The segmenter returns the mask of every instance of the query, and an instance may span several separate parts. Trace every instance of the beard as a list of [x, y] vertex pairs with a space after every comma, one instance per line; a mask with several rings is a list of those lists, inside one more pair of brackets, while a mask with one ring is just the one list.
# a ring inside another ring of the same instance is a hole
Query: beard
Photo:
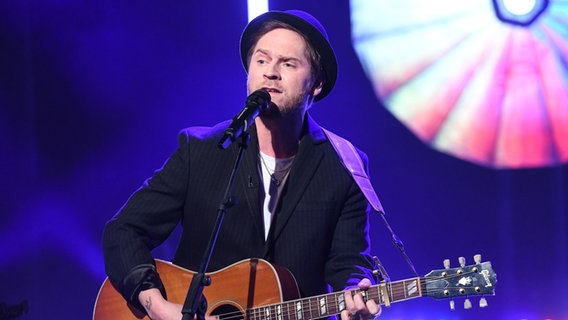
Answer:
[[307, 92], [302, 92], [282, 103], [278, 107], [282, 114], [288, 114], [293, 112], [299, 109], [305, 109], [308, 103], [309, 96]]
[[308, 109], [311, 96], [308, 89], [304, 89], [303, 91], [299, 93], [292, 97], [286, 99], [278, 103], [271, 102], [269, 108], [262, 115], [268, 119], [284, 118], [299, 114], [303, 116], [304, 112]]

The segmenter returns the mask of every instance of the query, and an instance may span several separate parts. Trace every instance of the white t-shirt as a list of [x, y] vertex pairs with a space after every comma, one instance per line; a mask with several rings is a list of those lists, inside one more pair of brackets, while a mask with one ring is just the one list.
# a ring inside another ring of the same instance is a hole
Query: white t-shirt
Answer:
[[265, 239], [267, 239], [273, 215], [280, 198], [281, 193], [289, 174], [295, 156], [288, 158], [277, 158], [271, 157], [261, 152], [260, 153], [260, 161], [261, 173], [263, 180], [263, 184], [265, 195], [263, 206], [264, 227], [265, 233]]

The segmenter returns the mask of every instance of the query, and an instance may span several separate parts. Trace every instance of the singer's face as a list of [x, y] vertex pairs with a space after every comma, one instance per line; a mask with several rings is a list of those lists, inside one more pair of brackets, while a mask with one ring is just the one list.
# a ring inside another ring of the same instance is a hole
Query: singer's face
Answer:
[[312, 101], [311, 97], [316, 95], [321, 91], [321, 87], [314, 88], [314, 81], [311, 70], [311, 65], [307, 53], [305, 40], [297, 33], [291, 30], [279, 28], [268, 32], [259, 39], [253, 51], [249, 65], [248, 78], [248, 89], [249, 93], [261, 88], [265, 89], [271, 94], [271, 102], [277, 106], [281, 114], [287, 114], [293, 112], [298, 112], [302, 115]]

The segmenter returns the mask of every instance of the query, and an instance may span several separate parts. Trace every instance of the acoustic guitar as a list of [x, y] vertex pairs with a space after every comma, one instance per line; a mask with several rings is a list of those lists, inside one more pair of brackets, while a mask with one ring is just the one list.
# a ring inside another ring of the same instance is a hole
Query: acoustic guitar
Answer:
[[[305, 298], [301, 298], [293, 275], [286, 269], [272, 264], [262, 259], [246, 259], [215, 272], [206, 274], [211, 277], [211, 285], [204, 287], [203, 294], [207, 301], [207, 315], [214, 315], [221, 319], [247, 319], [304, 320], [321, 318], [339, 314], [345, 307], [343, 291]], [[385, 282], [372, 286], [367, 291], [351, 290], [363, 294], [364, 299], [373, 299], [376, 303], [387, 306], [395, 302], [421, 297], [429, 297], [440, 299], [459, 297], [493, 295], [496, 282], [496, 275], [489, 262], [481, 262], [478, 254], [475, 265], [465, 266], [464, 260], [460, 257], [460, 267], [450, 268], [447, 259], [445, 269], [434, 270], [423, 277], [416, 277], [398, 281]], [[107, 278], [103, 283], [98, 294], [93, 313], [93, 320], [138, 319], [149, 319], [145, 314], [128, 304]], [[195, 273], [165, 261], [156, 259], [157, 270], [166, 289], [169, 301], [183, 304], [192, 278]], [[481, 308], [487, 304], [483, 296], [480, 301]], [[465, 308], [469, 308], [469, 299], [465, 299]], [[453, 309], [453, 299], [451, 305]]]

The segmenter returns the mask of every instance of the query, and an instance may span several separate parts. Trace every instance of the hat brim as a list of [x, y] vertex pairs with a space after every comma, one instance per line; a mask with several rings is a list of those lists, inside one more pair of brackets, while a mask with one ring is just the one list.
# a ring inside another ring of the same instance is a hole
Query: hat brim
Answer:
[[[270, 11], [258, 16], [249, 23], [242, 34], [240, 42], [240, 52], [243, 65], [248, 73], [248, 68], [247, 55], [253, 43], [252, 42], [255, 36], [267, 21], [279, 21], [291, 25], [307, 37], [310, 43], [321, 57], [322, 66], [325, 73], [325, 79], [321, 91], [314, 99], [314, 101], [319, 101], [329, 94], [333, 88], [335, 84], [337, 76], [337, 62], [335, 54], [327, 38], [327, 34], [322, 34], [313, 24], [306, 19], [312, 19], [313, 23], [317, 23], [324, 33], [325, 31], [319, 22], [311, 16], [301, 11]], [[305, 15], [305, 19], [299, 16], [296, 14], [301, 14]]]

